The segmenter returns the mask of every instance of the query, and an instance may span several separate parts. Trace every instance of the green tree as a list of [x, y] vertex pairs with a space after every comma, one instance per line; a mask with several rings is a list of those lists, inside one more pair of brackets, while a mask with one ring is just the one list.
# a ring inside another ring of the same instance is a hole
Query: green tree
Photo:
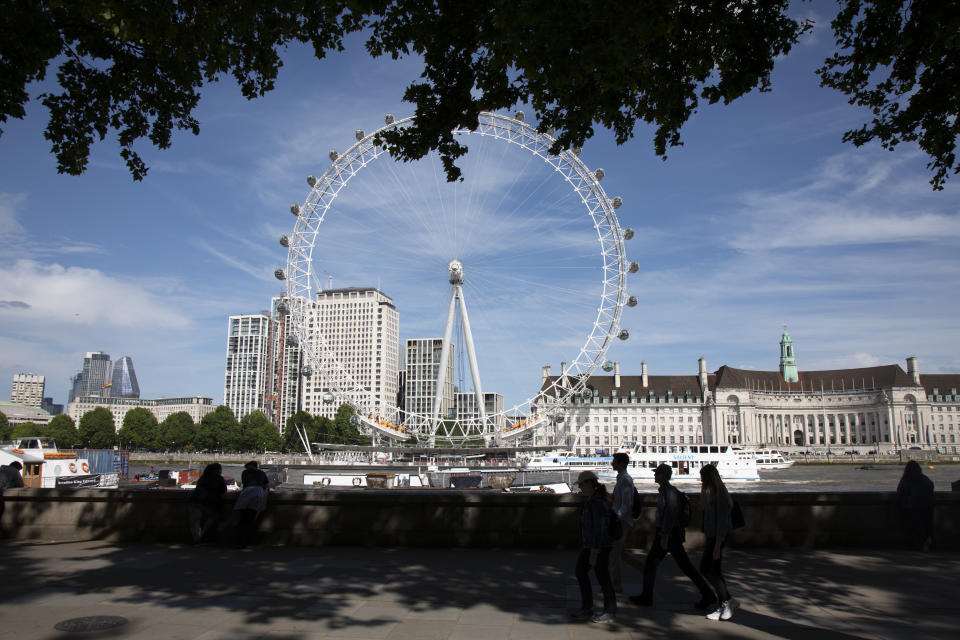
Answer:
[[19, 438], [37, 436], [41, 436], [43, 431], [42, 426], [30, 421], [19, 424], [13, 427], [12, 434], [12, 438]]
[[10, 427], [8, 419], [6, 415], [2, 412], [0, 412], [0, 441], [6, 440], [10, 439], [12, 431]]
[[303, 411], [299, 411], [288, 418], [283, 437], [282, 444], [284, 451], [304, 453], [304, 446], [300, 437], [297, 433], [297, 425], [305, 428], [307, 432], [307, 438], [310, 443], [317, 441], [315, 437], [316, 431], [315, 418], [310, 414]]
[[164, 450], [184, 450], [192, 447], [196, 434], [196, 427], [189, 413], [182, 411], [171, 414], [158, 426], [157, 435], [157, 448]]
[[43, 429], [43, 435], [54, 439], [58, 446], [62, 448], [72, 448], [78, 442], [78, 431], [72, 418], [64, 413], [53, 417], [49, 424]]
[[242, 451], [259, 451], [270, 450], [275, 451], [279, 449], [281, 443], [278, 428], [269, 421], [266, 415], [259, 411], [253, 411], [244, 416], [240, 422]]
[[130, 410], [125, 414], [123, 424], [118, 433], [118, 439], [123, 446], [133, 449], [154, 449], [158, 433], [158, 422], [153, 413], [144, 407], [137, 407]]
[[116, 442], [116, 429], [111, 412], [102, 407], [98, 407], [82, 415], [78, 428], [78, 437], [80, 446], [87, 448], [112, 448]]
[[351, 419], [355, 412], [354, 408], [347, 404], [341, 404], [335, 416], [333, 423], [333, 436], [336, 442], [347, 444], [356, 444], [367, 445], [371, 444], [372, 440], [369, 436], [364, 436], [360, 434], [358, 428], [351, 424]]
[[197, 449], [204, 450], [211, 450], [236, 451], [239, 447], [239, 438], [240, 434], [239, 425], [233, 412], [228, 406], [220, 405], [212, 412], [204, 416], [196, 430], [195, 443]]
[[[478, 113], [529, 105], [541, 131], [555, 130], [554, 152], [583, 145], [599, 125], [611, 130], [620, 145], [632, 138], [639, 122], [654, 125], [654, 152], [665, 157], [667, 147], [681, 144], [680, 129], [703, 101], [728, 103], [754, 90], [768, 91], [775, 59], [788, 53], [812, 24], [790, 18], [790, 0], [735, 2], [704, 0], [578, 2], [369, 0], [260, 0], [185, 0], [49, 2], [14, 0], [4, 5], [2, 31], [30, 36], [0, 38], [0, 122], [25, 116], [31, 98], [27, 87], [45, 78], [49, 64], [57, 65], [57, 87], [39, 96], [50, 115], [45, 132], [62, 173], [81, 174], [87, 166], [91, 144], [115, 132], [121, 155], [135, 179], [142, 180], [148, 169], [134, 147], [144, 138], [160, 149], [169, 147], [174, 129], [199, 134], [200, 122], [193, 116], [203, 86], [231, 74], [248, 100], [272, 90], [282, 63], [280, 52], [293, 42], [310, 43], [318, 59], [344, 48], [345, 36], [363, 31], [367, 53], [374, 57], [418, 57], [424, 68], [407, 88], [403, 98], [414, 105], [415, 126], [385, 133], [383, 141], [393, 156], [408, 161], [438, 150], [450, 181], [461, 175], [454, 162], [466, 151], [450, 132], [457, 127], [476, 128]], [[875, 136], [887, 146], [915, 138], [932, 159], [935, 189], [960, 168], [954, 154], [957, 131], [956, 106], [959, 94], [955, 37], [960, 17], [956, 0], [838, 0], [840, 14], [832, 22], [839, 52], [827, 61], [822, 80], [878, 113], [872, 126], [846, 134], [857, 145]], [[891, 72], [885, 81], [872, 81], [873, 71]]]

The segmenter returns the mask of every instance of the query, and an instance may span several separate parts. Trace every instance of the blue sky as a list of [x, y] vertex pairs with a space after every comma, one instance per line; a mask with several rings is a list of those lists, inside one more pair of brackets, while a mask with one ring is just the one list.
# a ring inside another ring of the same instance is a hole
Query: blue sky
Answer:
[[[614, 344], [607, 357], [621, 362], [623, 374], [637, 374], [644, 359], [652, 374], [693, 374], [702, 355], [711, 371], [722, 365], [769, 370], [777, 368], [779, 335], [787, 322], [801, 369], [842, 368], [899, 363], [916, 354], [923, 372], [960, 372], [957, 299], [960, 184], [953, 177], [942, 192], [931, 191], [925, 157], [906, 144], [893, 153], [872, 146], [858, 149], [840, 142], [841, 135], [866, 117], [836, 92], [819, 88], [813, 72], [830, 50], [829, 4], [803, 5], [819, 27], [775, 67], [772, 93], [750, 95], [729, 106], [703, 106], [682, 131], [685, 146], [671, 150], [665, 163], [652, 153], [652, 129], [638, 126], [635, 139], [620, 148], [602, 131], [585, 146], [581, 158], [590, 168], [604, 167], [607, 194], [623, 196], [620, 223], [638, 230], [626, 252], [641, 265], [627, 287], [640, 301], [622, 320], [632, 339]], [[34, 103], [26, 120], [5, 123], [0, 141], [0, 381], [20, 371], [46, 375], [48, 394], [65, 403], [69, 377], [92, 349], [133, 358], [144, 397], [203, 395], [222, 401], [227, 315], [260, 311], [282, 289], [271, 273], [287, 259], [276, 238], [294, 227], [288, 206], [307, 197], [306, 175], [324, 172], [329, 150], [350, 147], [356, 129], [373, 131], [387, 113], [409, 116], [412, 108], [401, 101], [403, 88], [420, 73], [416, 60], [371, 60], [355, 38], [345, 53], [317, 62], [306, 49], [290, 49], [274, 93], [246, 102], [230, 79], [206, 89], [198, 111], [201, 135], [177, 134], [171, 150], [140, 149], [152, 170], [142, 183], [133, 182], [111, 142], [95, 145], [88, 171], [81, 177], [59, 176], [42, 132], [48, 114]], [[432, 165], [391, 167], [382, 159], [350, 184], [321, 234], [314, 264], [320, 279], [332, 274], [334, 286], [381, 286], [400, 309], [401, 338], [441, 334], [449, 287], [443, 269], [451, 256], [465, 259], [468, 297], [485, 390], [501, 391], [516, 403], [538, 387], [540, 365], [572, 360], [589, 331], [594, 293], [590, 229], [544, 168], [521, 155], [476, 143], [457, 195], [432, 179]], [[430, 213], [432, 201], [461, 202], [456, 235], [409, 214], [408, 207]]]

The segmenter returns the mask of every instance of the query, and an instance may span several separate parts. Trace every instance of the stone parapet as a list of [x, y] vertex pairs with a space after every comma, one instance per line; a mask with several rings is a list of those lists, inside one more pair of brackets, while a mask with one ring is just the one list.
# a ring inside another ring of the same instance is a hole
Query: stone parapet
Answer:
[[[558, 549], [577, 547], [579, 495], [511, 494], [488, 491], [368, 490], [313, 490], [272, 492], [259, 528], [261, 544], [300, 546], [348, 545], [352, 546], [499, 547]], [[49, 542], [92, 540], [177, 543], [188, 542], [187, 507], [189, 492], [181, 490], [98, 490], [18, 489], [5, 492], [6, 510], [2, 524], [8, 538]], [[733, 548], [901, 548], [903, 539], [896, 493], [753, 493], [737, 495], [748, 524], [733, 533], [728, 543]], [[960, 550], [960, 492], [938, 492], [935, 519], [935, 541], [940, 550]], [[632, 534], [632, 547], [647, 547], [651, 538], [657, 496], [644, 494], [644, 510]], [[687, 535], [688, 548], [703, 546], [697, 509]], [[220, 540], [231, 542], [232, 528], [225, 521]], [[231, 508], [235, 494], [228, 497], [227, 508]]]

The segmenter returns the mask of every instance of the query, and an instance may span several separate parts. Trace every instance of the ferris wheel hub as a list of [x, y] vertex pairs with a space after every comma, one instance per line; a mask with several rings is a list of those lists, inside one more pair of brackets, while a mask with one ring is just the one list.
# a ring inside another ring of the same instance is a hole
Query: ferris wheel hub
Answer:
[[451, 284], [463, 284], [464, 272], [462, 263], [458, 260], [454, 259], [448, 264], [448, 268], [450, 280], [449, 280]]

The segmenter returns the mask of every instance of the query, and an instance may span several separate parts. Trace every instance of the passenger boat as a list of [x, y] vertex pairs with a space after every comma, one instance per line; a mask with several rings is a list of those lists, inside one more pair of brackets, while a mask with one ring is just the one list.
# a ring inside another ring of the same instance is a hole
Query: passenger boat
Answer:
[[89, 459], [79, 457], [76, 453], [59, 451], [53, 438], [44, 437], [25, 437], [0, 443], [0, 465], [8, 465], [15, 461], [19, 461], [23, 467], [21, 472], [25, 487], [38, 488], [75, 488], [86, 487], [115, 488], [120, 480], [118, 474], [112, 473], [103, 474], [91, 473]]
[[760, 470], [764, 470], [787, 469], [796, 462], [778, 450], [774, 449], [759, 449], [752, 450], [756, 457], [757, 467]]
[[[758, 480], [757, 463], [753, 452], [739, 449], [727, 444], [695, 444], [666, 443], [662, 444], [639, 444], [618, 450], [630, 456], [629, 472], [636, 482], [652, 482], [654, 469], [660, 464], [668, 464], [674, 469], [670, 482], [700, 482], [699, 470], [706, 464], [714, 464], [725, 482], [733, 482]], [[592, 470], [601, 478], [612, 478], [616, 476], [611, 466], [612, 456], [575, 456], [569, 452], [553, 451], [533, 458], [527, 463], [526, 468], [549, 469]]]
[[724, 482], [738, 482], [759, 480], [757, 468], [757, 459], [753, 451], [740, 449], [728, 444], [700, 444], [664, 443], [662, 444], [636, 444], [631, 448], [621, 450], [629, 454], [630, 462], [628, 471], [636, 482], [653, 481], [655, 468], [661, 464], [669, 464], [672, 468], [671, 483], [700, 482], [700, 469], [707, 464], [714, 464]]

